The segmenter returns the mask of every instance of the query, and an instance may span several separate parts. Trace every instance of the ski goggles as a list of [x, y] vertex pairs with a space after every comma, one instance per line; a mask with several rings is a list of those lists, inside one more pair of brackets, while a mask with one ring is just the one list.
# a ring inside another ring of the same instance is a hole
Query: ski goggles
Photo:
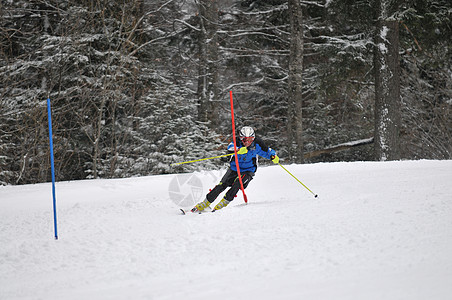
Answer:
[[254, 137], [241, 137], [240, 139], [243, 143], [247, 143], [249, 144], [253, 142], [254, 141]]

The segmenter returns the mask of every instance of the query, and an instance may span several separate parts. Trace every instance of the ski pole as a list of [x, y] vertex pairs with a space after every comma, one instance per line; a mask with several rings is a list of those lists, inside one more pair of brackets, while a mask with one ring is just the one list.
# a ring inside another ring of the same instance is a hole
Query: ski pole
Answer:
[[315, 199], [316, 198], [319, 196], [313, 192], [304, 184], [290, 172], [282, 165], [279, 163], [277, 164], [280, 166], [288, 173], [294, 178], [310, 192], [314, 195]]
[[206, 158], [200, 159], [189, 161], [174, 163], [169, 166], [173, 166], [183, 164], [198, 162], [200, 161], [212, 159], [224, 157], [234, 155], [234, 153], [229, 153], [231, 154], [228, 154], [217, 156]]

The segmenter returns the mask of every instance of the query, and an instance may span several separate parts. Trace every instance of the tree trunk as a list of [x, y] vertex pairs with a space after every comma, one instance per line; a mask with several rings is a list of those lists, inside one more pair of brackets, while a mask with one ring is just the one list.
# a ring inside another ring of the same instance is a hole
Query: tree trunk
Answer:
[[93, 146], [94, 150], [93, 157], [93, 176], [96, 180], [98, 177], [98, 162], [100, 154], [99, 144], [100, 144], [101, 137], [103, 124], [102, 123], [103, 117], [103, 113], [106, 102], [106, 96], [103, 96], [103, 98], [101, 101], [100, 105], [97, 110], [97, 114], [96, 129], [94, 135]]
[[288, 5], [290, 16], [291, 38], [290, 45], [289, 68], [289, 77], [288, 106], [288, 149], [289, 159], [298, 163], [303, 163], [302, 114], [302, 82], [303, 60], [303, 30], [302, 23], [303, 19], [301, 6], [299, 0], [289, 0]]
[[401, 105], [400, 94], [400, 74], [399, 51], [399, 34], [398, 21], [388, 19], [384, 0], [376, 2], [381, 5], [377, 8], [379, 15], [376, 28], [374, 57], [375, 79], [375, 131], [374, 135], [375, 139], [375, 158], [382, 161], [400, 159], [400, 141], [399, 137], [400, 131], [400, 109]]
[[200, 0], [198, 4], [200, 24], [199, 52], [198, 97], [199, 104], [198, 109], [198, 120], [202, 122], [210, 121], [214, 125], [218, 119], [216, 116], [217, 114], [217, 104], [219, 100], [218, 77], [218, 43], [217, 39], [218, 15], [218, 4], [217, 0]]

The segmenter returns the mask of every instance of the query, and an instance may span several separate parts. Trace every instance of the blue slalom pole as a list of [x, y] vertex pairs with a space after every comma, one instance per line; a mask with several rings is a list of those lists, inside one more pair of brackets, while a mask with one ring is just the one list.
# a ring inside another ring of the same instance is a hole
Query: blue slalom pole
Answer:
[[55, 177], [54, 162], [53, 141], [52, 126], [51, 111], [50, 98], [47, 99], [48, 119], [49, 132], [50, 152], [51, 165], [52, 185], [53, 205], [54, 223], [54, 227], [55, 239], [58, 240], [57, 225], [56, 201], [55, 184]]

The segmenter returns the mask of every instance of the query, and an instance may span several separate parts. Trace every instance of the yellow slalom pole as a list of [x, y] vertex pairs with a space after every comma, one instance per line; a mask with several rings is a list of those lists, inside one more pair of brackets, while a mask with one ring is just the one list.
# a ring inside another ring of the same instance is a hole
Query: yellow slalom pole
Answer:
[[315, 199], [316, 198], [319, 196], [313, 192], [305, 185], [291, 173], [282, 165], [279, 163], [277, 164], [280, 166], [288, 173], [294, 178], [302, 185], [310, 192], [314, 195]]
[[234, 155], [234, 153], [229, 153], [231, 154], [228, 154], [217, 156], [206, 158], [200, 159], [189, 161], [182, 162], [176, 163], [171, 164], [170, 166], [174, 166], [184, 164], [197, 162], [206, 160], [218, 158]]

